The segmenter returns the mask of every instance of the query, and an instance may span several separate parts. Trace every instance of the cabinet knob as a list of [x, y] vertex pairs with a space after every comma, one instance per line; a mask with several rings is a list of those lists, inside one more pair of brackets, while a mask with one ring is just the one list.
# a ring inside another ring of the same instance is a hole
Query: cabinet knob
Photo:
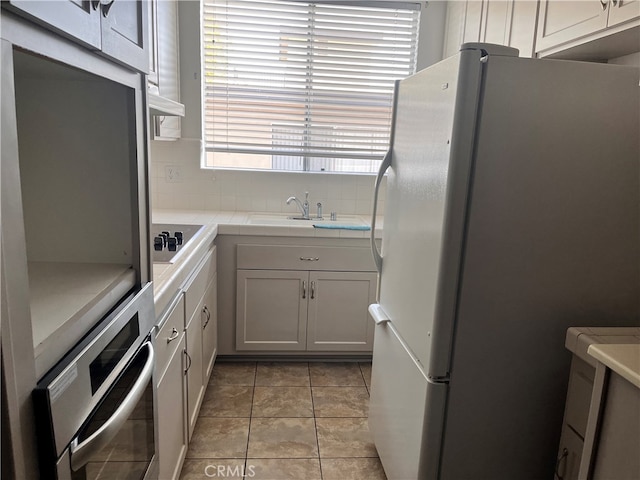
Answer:
[[601, 7], [603, 11], [607, 9], [608, 4], [608, 0], [600, 0], [601, 6]]

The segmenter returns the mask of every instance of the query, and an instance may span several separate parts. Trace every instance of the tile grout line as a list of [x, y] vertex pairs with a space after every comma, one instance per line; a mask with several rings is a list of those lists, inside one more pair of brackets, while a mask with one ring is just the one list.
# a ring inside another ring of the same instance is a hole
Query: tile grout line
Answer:
[[245, 468], [244, 472], [245, 475], [248, 467], [248, 460], [249, 446], [251, 430], [251, 426], [253, 415], [253, 410], [255, 395], [255, 389], [257, 376], [257, 372], [258, 362], [255, 362], [254, 370], [252, 391], [251, 402], [251, 407], [249, 415], [249, 422], [247, 440], [247, 446], [245, 454], [244, 462]]
[[310, 361], [307, 364], [308, 369], [309, 381], [309, 386], [311, 398], [313, 419], [314, 421], [314, 425], [316, 441], [316, 445], [318, 450], [318, 462], [320, 473], [320, 480], [323, 480], [324, 478], [321, 459], [320, 453], [320, 449], [318, 436], [317, 417], [316, 419], [315, 405], [313, 395], [313, 387], [311, 378], [311, 374]]

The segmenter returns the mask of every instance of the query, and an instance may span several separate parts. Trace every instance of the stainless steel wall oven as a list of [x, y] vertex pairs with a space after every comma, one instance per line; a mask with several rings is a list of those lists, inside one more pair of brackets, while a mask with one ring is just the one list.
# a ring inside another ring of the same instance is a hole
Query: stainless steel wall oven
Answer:
[[95, 329], [65, 356], [61, 362], [39, 382], [33, 394], [37, 422], [41, 478], [64, 480], [96, 480], [101, 478], [135, 480], [151, 479], [157, 476], [157, 465], [154, 420], [154, 354], [152, 330], [155, 321], [152, 285], [148, 284], [123, 302], [97, 325]]

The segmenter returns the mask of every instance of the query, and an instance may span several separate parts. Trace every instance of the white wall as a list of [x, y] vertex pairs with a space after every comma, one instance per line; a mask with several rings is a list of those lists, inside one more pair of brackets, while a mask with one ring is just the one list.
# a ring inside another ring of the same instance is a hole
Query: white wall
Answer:
[[[179, 1], [180, 29], [181, 99], [186, 108], [186, 115], [182, 122], [182, 139], [175, 142], [151, 141], [151, 190], [152, 208], [196, 209], [282, 212], [293, 211], [293, 207], [285, 204], [286, 198], [291, 195], [301, 196], [306, 191], [310, 191], [310, 200], [314, 208], [318, 201], [322, 202], [325, 212], [335, 211], [345, 214], [369, 214], [372, 208], [371, 202], [375, 176], [369, 175], [310, 173], [295, 173], [247, 171], [204, 170], [200, 168], [202, 128], [201, 89], [200, 2], [192, 0]], [[419, 38], [418, 70], [423, 68], [441, 59], [446, 1], [435, 1], [423, 8]], [[180, 166], [183, 181], [175, 183], [166, 182], [165, 173], [168, 166]], [[386, 183], [382, 183], [380, 211], [384, 209], [384, 191]]]
[[[372, 199], [375, 177], [371, 175], [348, 175], [296, 172], [242, 171], [200, 169], [199, 163], [201, 143], [198, 139], [184, 140], [177, 142], [151, 142], [152, 163], [151, 176], [152, 208], [281, 212], [296, 212], [295, 205], [286, 205], [286, 199], [293, 195], [304, 198], [304, 192], [308, 190], [312, 213], [316, 213], [316, 203], [321, 201], [325, 215], [332, 211], [344, 214], [370, 214], [372, 209]], [[166, 181], [166, 168], [180, 167], [182, 181], [173, 183]], [[384, 207], [384, 190], [378, 207], [382, 211]]]

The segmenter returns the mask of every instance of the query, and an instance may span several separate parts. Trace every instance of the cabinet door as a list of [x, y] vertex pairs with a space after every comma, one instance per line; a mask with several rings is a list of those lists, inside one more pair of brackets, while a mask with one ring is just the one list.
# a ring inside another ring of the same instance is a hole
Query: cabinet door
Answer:
[[65, 36], [80, 42], [91, 48], [101, 49], [101, 41], [99, 0], [68, 0], [46, 1], [20, 0], [10, 0], [2, 4], [19, 14], [31, 19]]
[[608, 26], [610, 27], [633, 19], [640, 18], [640, 0], [614, 0], [609, 9]]
[[101, 0], [101, 5], [102, 53], [116, 60], [134, 68], [144, 73], [148, 73], [149, 69], [149, 43], [148, 22], [150, 6], [148, 1], [124, 0]]
[[590, 34], [606, 27], [608, 13], [607, 8], [608, 2], [603, 0], [605, 7], [599, 0], [585, 1], [543, 0], [540, 5], [540, 12], [536, 45], [536, 50], [541, 51]]
[[[597, 451], [594, 463], [592, 479], [596, 480], [617, 479], [636, 479], [640, 474], [640, 458], [638, 454], [640, 450], [640, 389], [617, 373], [611, 372], [608, 384], [606, 402], [604, 408], [599, 417], [600, 430]], [[639, 360], [636, 353], [635, 361], [637, 366]]]
[[443, 58], [447, 58], [455, 54], [459, 51], [464, 30], [464, 22], [466, 6], [466, 3], [461, 1], [456, 1], [452, 2], [447, 2], [446, 30], [445, 35], [443, 53]]
[[186, 453], [187, 447], [185, 417], [185, 400], [183, 367], [184, 335], [179, 338], [180, 344], [169, 361], [167, 368], [157, 387], [158, 431], [159, 478], [169, 480], [178, 478], [180, 473], [181, 465]]
[[564, 425], [562, 432], [555, 472], [554, 479], [571, 480], [577, 480], [582, 452], [583, 446], [583, 441], [581, 437], [576, 434], [573, 430], [566, 425]]
[[202, 332], [203, 358], [203, 384], [207, 385], [215, 360], [217, 352], [217, 274], [212, 280], [210, 285], [205, 294], [203, 307], [201, 311], [201, 317], [203, 333]]
[[310, 278], [307, 345], [307, 350], [321, 351], [372, 351], [374, 326], [373, 320], [368, 316], [368, 306], [375, 301], [377, 274], [370, 272], [310, 272]]
[[306, 344], [307, 307], [309, 292], [308, 271], [244, 270], [237, 270], [236, 346], [237, 350], [285, 350], [290, 351], [305, 350]]
[[[155, 0], [156, 10], [156, 25], [155, 46], [157, 66], [157, 75], [156, 82], [159, 96], [180, 102], [179, 66], [178, 19], [178, 5], [177, 0]], [[180, 138], [181, 132], [181, 118], [176, 116], [159, 116], [154, 118], [154, 139], [173, 139]]]
[[483, 8], [483, 0], [470, 0], [466, 2], [466, 9], [464, 25], [463, 43], [470, 42], [480, 42], [480, 34], [482, 22]]
[[510, 24], [508, 45], [518, 49], [520, 57], [526, 57], [530, 58], [534, 56], [534, 43], [536, 34], [536, 30], [538, 9], [538, 2], [531, 0], [511, 0], [512, 12], [510, 18]]
[[204, 395], [205, 387], [203, 380], [202, 326], [200, 319], [199, 314], [195, 314], [196, 318], [192, 319], [186, 330], [186, 351], [185, 349], [186, 365], [185, 370], [187, 390], [187, 416], [188, 438], [190, 440], [192, 436], [201, 403]]
[[485, 0], [484, 5], [484, 20], [482, 25], [481, 38], [483, 42], [498, 44], [503, 45], [508, 45], [509, 41], [510, 21], [513, 0]]

